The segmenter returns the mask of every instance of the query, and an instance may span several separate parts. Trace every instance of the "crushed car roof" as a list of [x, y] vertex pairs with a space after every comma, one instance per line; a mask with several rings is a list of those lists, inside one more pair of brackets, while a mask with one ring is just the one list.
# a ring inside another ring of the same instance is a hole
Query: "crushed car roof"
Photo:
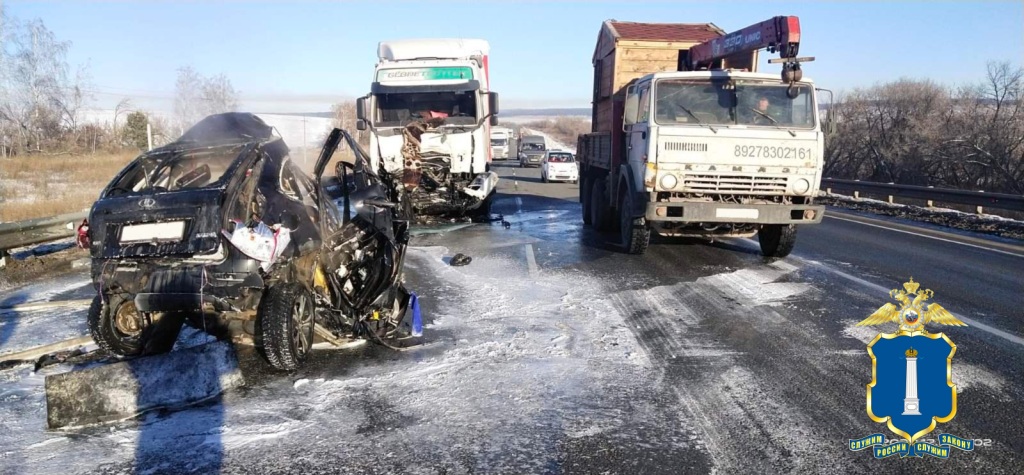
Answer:
[[231, 112], [211, 115], [201, 120], [185, 132], [176, 142], [197, 142], [201, 143], [235, 141], [265, 140], [274, 138], [273, 128], [265, 123], [262, 119], [250, 113]]

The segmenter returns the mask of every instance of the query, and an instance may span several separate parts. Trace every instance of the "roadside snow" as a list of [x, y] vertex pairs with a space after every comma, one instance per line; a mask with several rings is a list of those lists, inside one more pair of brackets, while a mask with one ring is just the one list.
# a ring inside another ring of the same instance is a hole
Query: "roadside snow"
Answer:
[[[293, 470], [296, 459], [346, 461], [345, 470], [358, 473], [390, 467], [446, 467], [457, 472], [543, 473], [558, 456], [560, 444], [572, 439], [642, 437], [652, 429], [671, 435], [663, 440], [646, 441], [661, 451], [696, 446], [674, 423], [648, 413], [641, 432], [628, 411], [652, 411], [636, 396], [654, 385], [650, 361], [597, 278], [574, 272], [546, 271], [530, 279], [509, 277], [529, 275], [524, 262], [499, 255], [477, 255], [468, 267], [449, 267], [444, 260], [454, 253], [441, 247], [410, 248], [407, 265], [427, 313], [425, 334], [435, 343], [397, 355], [372, 346], [351, 352], [337, 352], [328, 368], [343, 367], [344, 371], [312, 369], [292, 377], [277, 376], [225, 396], [222, 402], [163, 415], [151, 413], [138, 423], [124, 423], [68, 434], [46, 432], [42, 375], [69, 370], [61, 364], [33, 374], [29, 365], [0, 372], [1, 464], [17, 473], [46, 473], [187, 471], [214, 472], [226, 466], [262, 472]], [[376, 356], [358, 358], [364, 351]]]

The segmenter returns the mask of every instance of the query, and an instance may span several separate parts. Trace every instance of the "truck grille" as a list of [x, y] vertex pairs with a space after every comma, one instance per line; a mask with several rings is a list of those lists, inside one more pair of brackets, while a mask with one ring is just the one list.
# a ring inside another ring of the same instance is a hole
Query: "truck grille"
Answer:
[[696, 152], [707, 152], [709, 146], [705, 143], [681, 142], [664, 142], [664, 151]]
[[686, 190], [697, 192], [738, 193], [750, 193], [785, 194], [787, 186], [787, 177], [772, 177], [744, 175], [699, 174], [701, 175], [685, 175], [683, 183]]

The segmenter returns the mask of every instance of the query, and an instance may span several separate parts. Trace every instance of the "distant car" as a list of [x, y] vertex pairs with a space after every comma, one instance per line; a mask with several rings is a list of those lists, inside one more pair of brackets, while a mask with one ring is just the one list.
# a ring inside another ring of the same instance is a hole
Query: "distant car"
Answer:
[[[273, 367], [289, 371], [305, 362], [315, 338], [372, 337], [376, 339], [396, 334], [412, 296], [403, 288], [401, 276], [408, 234], [406, 221], [398, 219], [391, 177], [380, 176], [370, 167], [367, 156], [345, 130], [333, 129], [310, 177], [289, 156], [288, 146], [261, 120], [253, 114], [233, 113], [208, 116], [171, 144], [144, 153], [124, 168], [101, 193], [82, 228], [92, 259], [92, 279], [97, 292], [88, 314], [89, 329], [97, 345], [119, 357], [168, 352], [185, 320], [221, 338], [248, 333]], [[338, 162], [337, 176], [324, 181], [324, 169], [343, 140], [354, 155], [354, 163]]]
[[540, 166], [547, 147], [543, 136], [533, 136], [530, 135], [521, 137], [519, 145], [519, 166], [522, 167]]
[[550, 150], [545, 153], [541, 165], [541, 178], [543, 182], [561, 181], [577, 183], [579, 178], [579, 170], [578, 165], [573, 154], [559, 150]]

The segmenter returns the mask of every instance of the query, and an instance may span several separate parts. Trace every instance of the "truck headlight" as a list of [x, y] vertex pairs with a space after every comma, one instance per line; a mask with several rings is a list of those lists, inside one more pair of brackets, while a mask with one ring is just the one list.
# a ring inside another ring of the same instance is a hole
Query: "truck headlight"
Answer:
[[678, 179], [672, 174], [664, 174], [660, 180], [660, 184], [663, 189], [674, 189], [678, 183]]
[[802, 177], [794, 182], [793, 186], [793, 190], [798, 194], [804, 194], [808, 192], [810, 188], [810, 182]]

